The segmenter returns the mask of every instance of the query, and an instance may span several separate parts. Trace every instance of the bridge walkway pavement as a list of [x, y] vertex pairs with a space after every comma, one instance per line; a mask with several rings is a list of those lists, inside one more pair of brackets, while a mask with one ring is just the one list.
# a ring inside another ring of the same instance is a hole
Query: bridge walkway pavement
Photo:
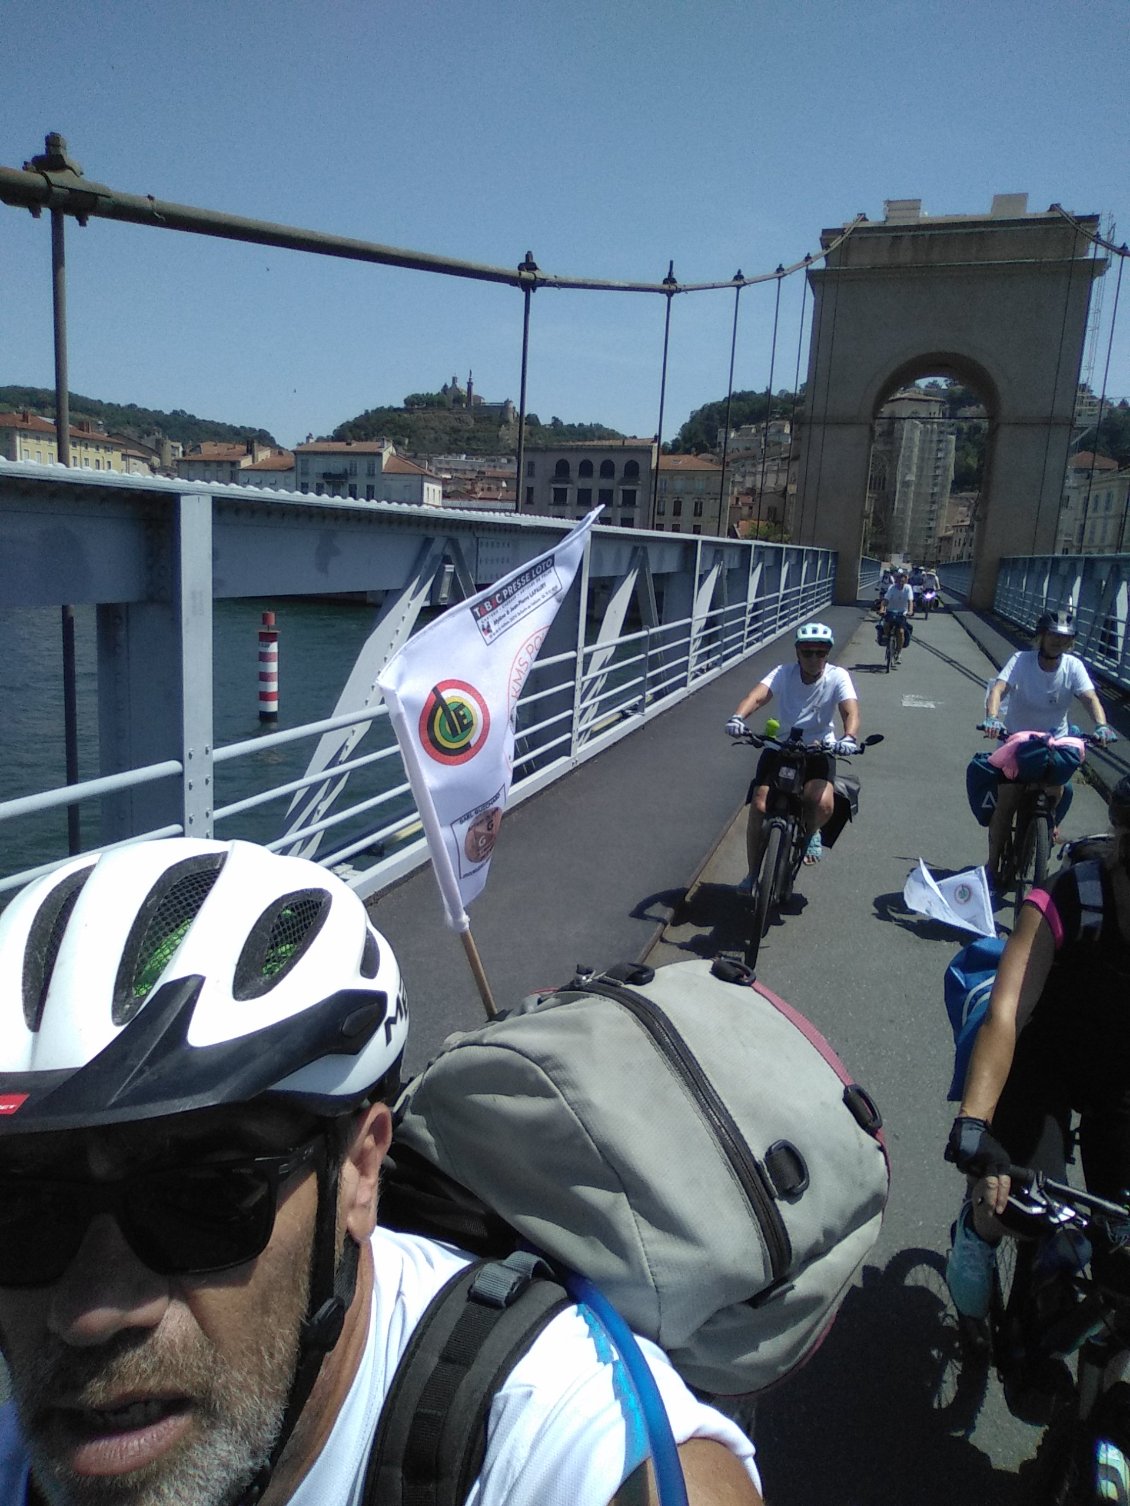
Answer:
[[[852, 672], [861, 701], [864, 733], [882, 731], [886, 740], [853, 763], [862, 783], [860, 816], [819, 865], [802, 870], [794, 910], [764, 938], [759, 968], [763, 981], [814, 1020], [881, 1105], [892, 1162], [892, 1193], [883, 1233], [824, 1345], [805, 1368], [759, 1401], [755, 1431], [772, 1506], [949, 1506], [954, 1500], [985, 1506], [1016, 1501], [1016, 1469], [1035, 1447], [1037, 1432], [1011, 1418], [993, 1391], [968, 1437], [948, 1435], [931, 1407], [941, 1260], [962, 1184], [940, 1155], [954, 1110], [946, 1101], [953, 1047], [942, 1001], [942, 976], [963, 935], [905, 910], [903, 881], [920, 856], [940, 876], [983, 862], [986, 840], [965, 805], [964, 770], [970, 754], [984, 745], [973, 726], [982, 713], [985, 684], [1010, 648], [997, 629], [965, 613], [943, 612], [920, 624], [899, 670], [887, 675], [864, 608], [828, 609], [839, 643], [835, 658]], [[500, 1005], [570, 977], [576, 962], [598, 965], [645, 956], [654, 964], [713, 952], [734, 942], [741, 910], [733, 888], [745, 869], [742, 803], [752, 765], [750, 750], [731, 747], [723, 725], [745, 689], [790, 651], [790, 635], [508, 815], [487, 888], [470, 911], [477, 942]], [[448, 1030], [473, 1026], [483, 1016], [457, 940], [443, 930], [431, 873], [423, 872], [378, 899], [374, 917], [398, 950], [409, 983], [414, 1039], [412, 1066], [420, 1065]], [[1105, 828], [1105, 805], [1098, 791], [1081, 781], [1064, 833], [1071, 837]]]

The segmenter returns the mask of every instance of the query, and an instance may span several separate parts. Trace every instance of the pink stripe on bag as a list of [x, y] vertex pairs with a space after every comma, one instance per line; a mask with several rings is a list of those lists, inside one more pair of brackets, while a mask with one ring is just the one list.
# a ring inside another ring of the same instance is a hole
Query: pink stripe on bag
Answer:
[[1033, 888], [1027, 895], [1024, 902], [1032, 905], [1038, 909], [1051, 930], [1056, 951], [1060, 949], [1064, 941], [1064, 927], [1053, 898], [1047, 891]]
[[[831, 1045], [810, 1020], [758, 981], [753, 980], [749, 985], [786, 1017], [815, 1048], [845, 1085], [862, 1092]], [[889, 1154], [881, 1126], [874, 1131], [874, 1137], [882, 1148], [887, 1165], [889, 1183]]]

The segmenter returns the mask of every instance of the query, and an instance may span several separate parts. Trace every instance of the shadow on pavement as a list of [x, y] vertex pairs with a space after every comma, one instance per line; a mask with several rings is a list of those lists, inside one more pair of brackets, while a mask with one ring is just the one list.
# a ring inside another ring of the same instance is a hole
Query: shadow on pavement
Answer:
[[935, 1286], [917, 1283], [917, 1276], [940, 1268], [940, 1256], [933, 1250], [898, 1251], [885, 1268], [865, 1266], [861, 1284], [850, 1293], [829, 1336], [809, 1364], [758, 1402], [754, 1430], [767, 1501], [774, 1506], [954, 1506], [1016, 1506], [1018, 1495], [1016, 1475], [999, 1468], [967, 1437], [973, 1418], [947, 1420], [940, 1412], [939, 1336], [945, 1305]]
[[[744, 949], [751, 920], [751, 900], [749, 894], [739, 894], [733, 885], [703, 882], [695, 887], [675, 916], [672, 930], [667, 935], [668, 943], [695, 956], [711, 959], [721, 952], [738, 952]], [[809, 901], [795, 889], [791, 899], [773, 914], [768, 934], [803, 911]]]

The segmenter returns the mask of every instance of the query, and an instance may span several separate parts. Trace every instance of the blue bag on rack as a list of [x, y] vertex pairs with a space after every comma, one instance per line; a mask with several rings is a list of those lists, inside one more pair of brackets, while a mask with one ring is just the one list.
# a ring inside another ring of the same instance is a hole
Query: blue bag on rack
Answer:
[[1006, 939], [981, 937], [963, 947], [950, 962], [944, 977], [944, 999], [954, 1039], [955, 1057], [953, 1072], [947, 1098], [952, 1101], [960, 1101], [974, 1039], [987, 1011], [989, 1000]]

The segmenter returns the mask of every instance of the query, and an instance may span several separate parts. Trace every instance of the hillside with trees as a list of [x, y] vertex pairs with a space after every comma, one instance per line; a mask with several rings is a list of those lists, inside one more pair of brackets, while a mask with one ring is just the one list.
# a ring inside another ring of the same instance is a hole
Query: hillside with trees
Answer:
[[[488, 411], [448, 407], [440, 394], [413, 394], [406, 398], [404, 407], [378, 407], [366, 411], [338, 426], [329, 437], [335, 440], [364, 440], [387, 439], [403, 451], [419, 454], [441, 454], [496, 455], [517, 453], [517, 423], [502, 423], [496, 408]], [[526, 415], [526, 445], [531, 448], [553, 444], [622, 437], [619, 432], [601, 424], [567, 424], [555, 416], [544, 426], [536, 415]]]
[[[262, 443], [273, 445], [277, 443], [271, 434], [263, 429], [200, 418], [183, 410], [168, 412], [140, 407], [135, 404], [114, 404], [72, 393], [69, 397], [71, 423], [89, 418], [108, 432], [142, 439], [156, 432], [189, 448], [204, 441], [235, 442], [257, 439]], [[0, 386], [0, 412], [19, 412], [25, 409], [53, 421], [55, 416], [55, 395], [53, 389], [21, 386]]]
[[[665, 450], [671, 453], [700, 454], [718, 450], [718, 435], [726, 423], [727, 399], [721, 398], [694, 410]], [[731, 429], [764, 422], [770, 403], [768, 392], [763, 391], [734, 392], [730, 401], [729, 424]], [[791, 418], [802, 402], [802, 397], [782, 388], [772, 398], [772, 417]]]
[[1080, 451], [1092, 450], [1114, 459], [1121, 468], [1130, 465], [1130, 403], [1123, 399], [1106, 407], [1097, 429], [1093, 425], [1081, 438], [1074, 448]]

